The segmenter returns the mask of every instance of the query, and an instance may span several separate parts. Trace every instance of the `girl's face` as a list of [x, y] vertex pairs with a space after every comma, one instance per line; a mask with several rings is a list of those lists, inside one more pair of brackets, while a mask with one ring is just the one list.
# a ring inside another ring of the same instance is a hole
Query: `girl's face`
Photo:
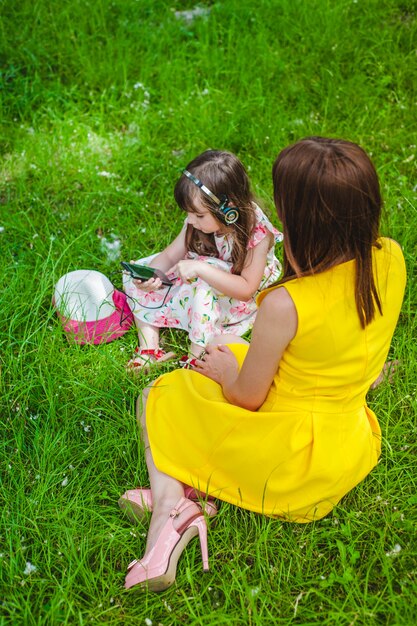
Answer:
[[207, 234], [216, 233], [222, 229], [222, 225], [213, 215], [208, 209], [202, 207], [202, 208], [197, 211], [193, 212], [188, 212], [187, 223], [191, 225], [195, 229]]

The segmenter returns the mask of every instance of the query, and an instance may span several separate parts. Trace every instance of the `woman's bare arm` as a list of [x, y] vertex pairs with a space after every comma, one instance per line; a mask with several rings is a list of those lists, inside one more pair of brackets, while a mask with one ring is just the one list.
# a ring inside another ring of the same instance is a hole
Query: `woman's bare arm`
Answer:
[[296, 333], [297, 329], [297, 314], [294, 303], [284, 286], [271, 292], [261, 302], [253, 330], [251, 342], [247, 355], [239, 372], [235, 358], [227, 346], [208, 347], [203, 361], [198, 359], [195, 369], [222, 385], [224, 395], [230, 403], [234, 404], [253, 411], [257, 410], [264, 402], [278, 368], [283, 352]]

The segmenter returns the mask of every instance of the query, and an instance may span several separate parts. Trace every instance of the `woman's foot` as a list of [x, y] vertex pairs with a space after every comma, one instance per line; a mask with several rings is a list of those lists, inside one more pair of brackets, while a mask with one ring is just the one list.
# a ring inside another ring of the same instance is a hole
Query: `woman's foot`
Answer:
[[150, 548], [141, 560], [134, 560], [129, 565], [124, 587], [128, 589], [134, 586], [145, 587], [152, 591], [163, 591], [174, 583], [176, 574], [177, 563], [182, 553], [190, 540], [198, 534], [200, 539], [200, 544], [202, 555], [204, 571], [208, 571], [207, 527], [205, 519], [200, 507], [189, 499], [182, 497], [171, 510], [168, 517], [163, 524], [158, 524], [160, 530], [156, 539]]
[[[147, 514], [152, 512], [153, 508], [152, 493], [150, 488], [137, 488], [125, 492], [118, 500], [119, 507], [125, 512], [132, 523], [136, 524], [142, 520]], [[197, 503], [200, 507], [205, 515], [213, 518], [217, 513], [217, 507], [213, 498], [188, 486], [184, 486], [184, 493], [185, 497]]]
[[374, 381], [370, 387], [372, 390], [379, 386], [383, 382], [387, 381], [391, 383], [398, 368], [400, 364], [400, 360], [394, 360], [392, 361], [388, 361], [385, 363], [381, 372], [377, 379]]
[[158, 348], [152, 349], [147, 349], [136, 347], [135, 352], [136, 356], [131, 359], [126, 366], [129, 371], [137, 371], [141, 370], [145, 372], [149, 370], [152, 365], [168, 361], [174, 359], [176, 355], [172, 352], [166, 352]]

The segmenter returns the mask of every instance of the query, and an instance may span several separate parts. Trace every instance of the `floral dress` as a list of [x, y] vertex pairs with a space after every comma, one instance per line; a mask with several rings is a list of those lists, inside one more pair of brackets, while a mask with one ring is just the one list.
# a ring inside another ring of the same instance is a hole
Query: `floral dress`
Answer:
[[[261, 282], [257, 291], [249, 301], [243, 301], [224, 295], [199, 278], [194, 279], [190, 284], [170, 273], [169, 278], [174, 281], [173, 286], [146, 293], [136, 288], [131, 277], [124, 274], [123, 282], [130, 306], [136, 318], [154, 327], [180, 328], [188, 332], [191, 342], [204, 347], [214, 336], [228, 333], [241, 336], [253, 326], [256, 314], [256, 296], [259, 291], [269, 286], [279, 278], [281, 271], [281, 266], [274, 253], [274, 245], [268, 251], [265, 269]], [[221, 269], [232, 272], [231, 258], [233, 242], [233, 235], [214, 235], [219, 257], [203, 256], [188, 251], [185, 259], [202, 260]], [[270, 233], [274, 235], [275, 243], [282, 241], [283, 236], [272, 224], [260, 208], [255, 206], [256, 224], [247, 248], [252, 249]], [[137, 260], [137, 264], [148, 264], [157, 254]]]

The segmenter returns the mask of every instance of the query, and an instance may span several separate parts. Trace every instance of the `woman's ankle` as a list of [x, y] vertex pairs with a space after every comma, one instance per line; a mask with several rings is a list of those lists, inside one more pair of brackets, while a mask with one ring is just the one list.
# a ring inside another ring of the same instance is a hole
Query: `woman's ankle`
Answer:
[[153, 510], [147, 538], [145, 553], [149, 552], [153, 547], [157, 541], [162, 529], [169, 518], [172, 510], [178, 502], [178, 499], [173, 498], [160, 501], [153, 504]]

